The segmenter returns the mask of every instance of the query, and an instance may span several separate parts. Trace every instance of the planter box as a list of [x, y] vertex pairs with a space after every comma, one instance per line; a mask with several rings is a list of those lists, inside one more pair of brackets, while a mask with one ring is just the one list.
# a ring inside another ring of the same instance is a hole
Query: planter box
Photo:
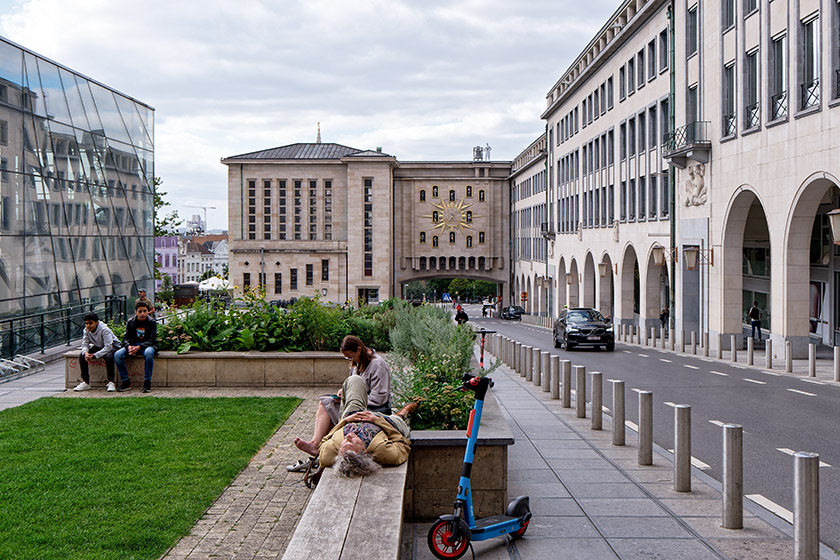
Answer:
[[[162, 351], [155, 357], [153, 386], [181, 386], [276, 387], [289, 386], [328, 387], [334, 390], [341, 385], [348, 375], [348, 363], [339, 352], [297, 352], [291, 353], [269, 352], [191, 352], [179, 355], [171, 351]], [[78, 362], [80, 351], [72, 351], [64, 353], [65, 367], [65, 388], [72, 388], [81, 380]], [[103, 386], [107, 383], [104, 360], [98, 360], [90, 365], [91, 386]], [[142, 382], [144, 366], [143, 358], [131, 357], [127, 361], [127, 369], [132, 382]]]
[[[411, 431], [412, 450], [409, 459], [405, 509], [406, 520], [410, 522], [428, 521], [452, 512], [462, 468], [467, 439], [464, 431], [460, 430], [444, 431]], [[484, 517], [504, 513], [507, 503], [507, 466], [508, 446], [514, 443], [513, 436], [492, 393], [488, 392], [485, 402], [471, 477], [472, 493], [476, 517]]]

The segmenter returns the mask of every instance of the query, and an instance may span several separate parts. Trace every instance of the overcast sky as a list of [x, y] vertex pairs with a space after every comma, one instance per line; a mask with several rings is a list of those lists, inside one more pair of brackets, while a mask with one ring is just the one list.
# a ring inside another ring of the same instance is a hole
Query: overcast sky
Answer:
[[322, 140], [367, 150], [378, 147], [402, 160], [470, 160], [473, 146], [491, 144], [493, 160], [511, 160], [545, 129], [540, 117], [547, 92], [619, 5], [621, 0], [515, 0], [460, 1], [204, 0], [0, 0], [0, 35], [150, 105], [155, 108], [155, 174], [163, 179], [167, 198], [182, 216], [202, 212], [186, 205], [217, 206], [208, 212], [209, 228], [227, 228], [227, 168], [218, 162], [222, 157], [299, 142], [315, 142], [317, 121], [321, 123]]

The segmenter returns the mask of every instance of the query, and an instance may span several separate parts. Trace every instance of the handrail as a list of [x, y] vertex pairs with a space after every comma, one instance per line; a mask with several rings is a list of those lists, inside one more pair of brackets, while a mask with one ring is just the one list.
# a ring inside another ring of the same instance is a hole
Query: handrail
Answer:
[[23, 315], [0, 318], [0, 356], [10, 358], [19, 354], [25, 354], [37, 351], [44, 353], [46, 348], [64, 343], [68, 345], [72, 342], [81, 339], [83, 332], [83, 314], [96, 311], [102, 321], [126, 321], [126, 295], [110, 295], [101, 300], [91, 301], [89, 300], [59, 308]]
[[708, 129], [709, 121], [696, 121], [678, 128], [665, 134], [663, 140], [663, 154], [667, 156], [669, 154], [698, 143], [705, 144], [709, 143]]

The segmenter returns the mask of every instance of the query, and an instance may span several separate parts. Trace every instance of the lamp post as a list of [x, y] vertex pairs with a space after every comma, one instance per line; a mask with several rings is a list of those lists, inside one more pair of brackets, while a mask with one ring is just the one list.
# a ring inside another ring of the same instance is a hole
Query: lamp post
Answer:
[[832, 233], [832, 238], [835, 245], [840, 245], [840, 208], [831, 211], [827, 213]]

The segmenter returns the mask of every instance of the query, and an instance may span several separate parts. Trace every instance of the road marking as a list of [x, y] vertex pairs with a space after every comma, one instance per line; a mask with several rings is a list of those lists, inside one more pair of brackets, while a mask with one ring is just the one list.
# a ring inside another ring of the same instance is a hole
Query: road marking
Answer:
[[732, 367], [740, 369], [748, 369], [744, 366], [741, 366], [733, 364], [731, 364], [731, 368]]
[[660, 361], [668, 363], [671, 363], [672, 361], [668, 359], [660, 358]]
[[768, 510], [789, 523], [793, 523], [793, 513], [772, 501], [759, 494], [752, 494], [744, 496]]
[[623, 350], [624, 353], [632, 353], [631, 351]]
[[817, 381], [815, 380], [802, 378], [801, 381], [818, 385], [825, 385], [825, 383], [823, 382]]
[[626, 419], [625, 424], [625, 425], [632, 430], [638, 432], [638, 425], [631, 421], [627, 420]]
[[[777, 451], [779, 451], [788, 455], [793, 456], [796, 452], [789, 448], [777, 448]], [[831, 465], [820, 460], [819, 465], [819, 466], [823, 468], [831, 468]]]
[[773, 376], [781, 376], [781, 374], [775, 372], [763, 370], [762, 369], [761, 373]]
[[683, 364], [684, 367], [697, 370], [700, 368], [697, 366], [687, 364]]
[[728, 376], [729, 374], [716, 371], [713, 370], [709, 372], [713, 374], [715, 374], [721, 376]]
[[724, 423], [720, 421], [714, 420], [709, 420], [709, 424], [710, 423], [719, 427], [725, 426], [724, 425]]
[[763, 385], [767, 383], [765, 382], [748, 378], [745, 378], [744, 381]]
[[701, 358], [702, 361], [711, 362], [717, 361], [711, 358], [705, 358]]
[[648, 357], [650, 356], [646, 354], [640, 354], [642, 353], [638, 354], [638, 356], [647, 358]]
[[813, 393], [798, 390], [790, 388], [787, 389], [787, 390], [795, 393], [813, 397], [816, 397], [817, 395]]

